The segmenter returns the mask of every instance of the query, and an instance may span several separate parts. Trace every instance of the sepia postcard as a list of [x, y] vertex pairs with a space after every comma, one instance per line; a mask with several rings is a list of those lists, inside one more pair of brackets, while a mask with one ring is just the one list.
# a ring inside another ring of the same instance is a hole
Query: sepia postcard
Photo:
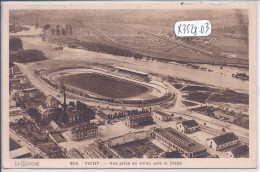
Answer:
[[2, 164], [4, 168], [257, 168], [257, 16], [257, 2], [155, 2], [104, 2], [90, 1], [88, 2], [7, 2], [2, 4], [2, 78]]

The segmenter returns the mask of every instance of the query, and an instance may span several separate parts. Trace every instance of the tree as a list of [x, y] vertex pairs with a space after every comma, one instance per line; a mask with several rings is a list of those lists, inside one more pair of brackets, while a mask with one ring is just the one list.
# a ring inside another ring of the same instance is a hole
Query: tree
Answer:
[[75, 107], [75, 102], [71, 101], [69, 102], [69, 106]]
[[15, 51], [23, 49], [23, 44], [21, 39], [16, 37], [13, 37], [9, 39], [9, 50], [11, 51]]
[[62, 35], [65, 36], [66, 36], [66, 31], [63, 27], [62, 29]]
[[51, 29], [52, 36], [53, 35], [55, 35], [55, 29]]
[[50, 24], [46, 24], [43, 26], [43, 30], [47, 30], [52, 26]]
[[73, 26], [69, 25], [69, 32], [71, 36], [72, 34], [72, 27]]
[[60, 36], [60, 29], [58, 28], [56, 28], [56, 35], [59, 36]]

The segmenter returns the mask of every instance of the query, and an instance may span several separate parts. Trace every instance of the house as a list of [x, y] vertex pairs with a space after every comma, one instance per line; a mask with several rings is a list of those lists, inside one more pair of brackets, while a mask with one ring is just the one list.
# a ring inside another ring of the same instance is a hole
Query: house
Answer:
[[9, 106], [10, 108], [15, 107], [17, 106], [17, 102], [15, 100], [11, 99], [10, 101], [9, 99]]
[[30, 88], [23, 89], [24, 94], [29, 97], [32, 98], [36, 97], [37, 91], [38, 90], [34, 87]]
[[113, 147], [118, 145], [122, 145], [127, 143], [136, 141], [140, 140], [147, 139], [151, 138], [151, 131], [140, 131], [136, 132], [130, 132], [124, 135], [119, 136], [108, 139], [106, 143], [108, 147]]
[[169, 114], [159, 111], [153, 111], [153, 114], [156, 116], [154, 117], [162, 121], [167, 121], [171, 119], [171, 116]]
[[147, 113], [143, 114], [135, 115], [131, 116], [127, 116], [123, 122], [125, 125], [131, 128], [133, 128], [139, 126], [143, 126], [153, 124], [153, 117], [152, 119], [151, 113]]
[[77, 110], [78, 109], [74, 109], [72, 110], [68, 110], [67, 112], [69, 120], [69, 122], [82, 122], [83, 118], [83, 111]]
[[30, 81], [29, 80], [27, 77], [22, 77], [24, 78], [20, 78], [20, 83], [24, 85], [27, 84], [29, 84]]
[[143, 156], [143, 158], [159, 158], [157, 157], [161, 154], [160, 153], [152, 149], [150, 150], [148, 150]]
[[102, 159], [106, 158], [104, 159], [118, 158], [118, 156], [107, 147], [101, 139], [99, 139], [94, 141], [94, 144], [89, 144], [89, 146], [87, 147], [85, 147], [85, 149], [83, 153], [84, 158], [98, 159]]
[[68, 131], [67, 133], [70, 139], [72, 140], [76, 140], [90, 137], [94, 136], [98, 134], [98, 126], [96, 124], [92, 123], [84, 122], [80, 122], [82, 123], [75, 123], [77, 124], [72, 123], [68, 124], [67, 129], [68, 127]]
[[207, 146], [208, 146], [213, 149], [216, 150], [220, 150], [237, 144], [238, 142], [238, 138], [232, 131], [231, 133], [227, 133], [219, 136], [217, 136], [213, 138], [207, 139], [206, 142]]
[[238, 158], [243, 156], [248, 155], [249, 151], [249, 149], [248, 145], [242, 145], [237, 147], [236, 147], [228, 151], [226, 151], [226, 153], [227, 157], [234, 158]]
[[25, 95], [22, 91], [18, 91], [15, 93], [15, 97], [19, 99], [23, 99]]
[[13, 159], [19, 159], [30, 158], [32, 156], [31, 153], [27, 147], [22, 147], [17, 149], [16, 149], [9, 152], [10, 154], [10, 158]]
[[97, 110], [96, 115], [95, 117], [101, 122], [105, 124], [107, 124], [109, 120], [107, 115], [102, 111], [98, 111]]
[[54, 108], [58, 106], [59, 102], [59, 101], [52, 96], [50, 95], [49, 94], [46, 98], [46, 102], [45, 102], [47, 107], [52, 108]]
[[41, 116], [41, 119], [44, 120], [48, 120], [53, 111], [52, 112], [53, 109], [48, 108], [42, 105], [40, 105], [37, 109]]
[[56, 124], [53, 120], [50, 122], [50, 126], [54, 129], [57, 130], [55, 129], [60, 129], [58, 125], [57, 126], [57, 122]]
[[176, 151], [165, 152], [164, 155], [163, 153], [161, 158], [182, 158], [181, 153], [180, 155], [179, 151], [175, 150]]
[[71, 148], [68, 152], [67, 150], [67, 154], [68, 158], [75, 159], [80, 159], [84, 158], [77, 149], [73, 148]]
[[177, 150], [181, 155], [188, 158], [192, 158], [204, 156], [206, 154], [206, 150], [207, 148], [203, 145], [188, 137], [180, 132], [177, 131], [170, 127], [161, 129], [163, 128], [152, 127], [151, 129], [152, 131], [152, 136], [157, 140], [166, 146], [171, 150], [173, 151]]
[[177, 130], [183, 133], [187, 133], [198, 130], [199, 126], [197, 122], [194, 120], [185, 120], [187, 121], [183, 121], [181, 122], [176, 124], [177, 126]]
[[214, 114], [217, 118], [227, 121], [228, 121], [232, 123], [235, 119], [235, 117], [230, 115], [228, 115], [220, 111], [215, 111]]

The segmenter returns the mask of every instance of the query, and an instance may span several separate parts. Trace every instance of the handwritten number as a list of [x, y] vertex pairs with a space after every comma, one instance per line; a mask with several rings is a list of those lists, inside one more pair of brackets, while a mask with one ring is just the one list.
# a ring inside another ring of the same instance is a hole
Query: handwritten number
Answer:
[[186, 26], [187, 25], [183, 24], [184, 28], [183, 29], [185, 35], [186, 32]]
[[178, 27], [178, 34], [181, 33], [182, 33], [181, 30], [181, 23]]
[[204, 26], [201, 26], [201, 32], [203, 35], [204, 31]]
[[206, 29], [205, 35], [208, 31], [209, 29], [209, 23], [206, 23], [207, 26], [206, 27], [207, 31]]

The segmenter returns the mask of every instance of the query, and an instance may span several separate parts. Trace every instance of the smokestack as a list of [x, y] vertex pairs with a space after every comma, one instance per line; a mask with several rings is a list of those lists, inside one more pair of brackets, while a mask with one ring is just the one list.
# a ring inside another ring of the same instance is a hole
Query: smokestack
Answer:
[[64, 103], [63, 108], [64, 106], [64, 112], [66, 112], [66, 97], [65, 88], [64, 90]]

